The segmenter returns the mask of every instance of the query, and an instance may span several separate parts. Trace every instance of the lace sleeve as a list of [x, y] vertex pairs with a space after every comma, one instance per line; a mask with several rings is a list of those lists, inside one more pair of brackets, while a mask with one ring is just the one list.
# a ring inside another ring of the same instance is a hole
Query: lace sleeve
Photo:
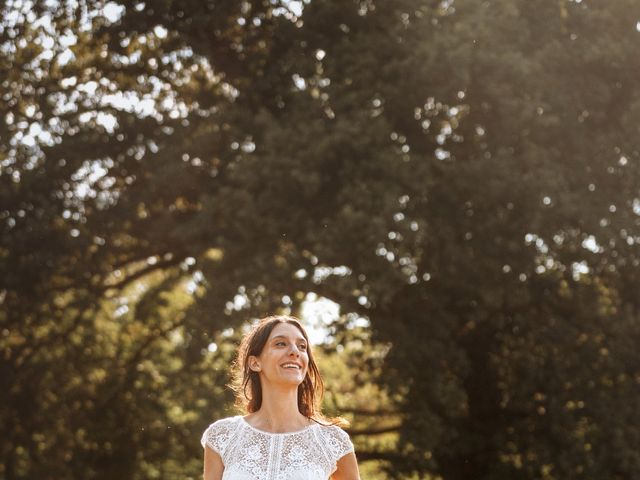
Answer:
[[228, 418], [217, 421], [210, 425], [204, 432], [201, 439], [201, 443], [204, 449], [207, 446], [218, 453], [222, 457], [228, 445], [235, 430], [236, 425], [232, 418]]
[[345, 455], [355, 450], [348, 434], [338, 426], [330, 426], [324, 428], [325, 431], [324, 436], [328, 449], [331, 455], [331, 461], [336, 462]]

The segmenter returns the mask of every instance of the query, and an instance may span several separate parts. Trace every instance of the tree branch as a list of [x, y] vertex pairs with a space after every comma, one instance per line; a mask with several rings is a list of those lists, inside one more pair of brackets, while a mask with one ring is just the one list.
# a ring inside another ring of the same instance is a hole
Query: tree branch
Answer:
[[384, 427], [375, 427], [360, 429], [347, 429], [347, 432], [352, 436], [365, 436], [378, 435], [392, 432], [399, 431], [402, 425], [398, 424]]

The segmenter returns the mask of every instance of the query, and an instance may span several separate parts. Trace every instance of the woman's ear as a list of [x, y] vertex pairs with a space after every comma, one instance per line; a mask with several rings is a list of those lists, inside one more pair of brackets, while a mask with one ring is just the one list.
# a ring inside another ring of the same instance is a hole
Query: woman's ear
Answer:
[[261, 370], [260, 362], [256, 356], [250, 356], [248, 360], [249, 367], [251, 371], [258, 372], [262, 371]]

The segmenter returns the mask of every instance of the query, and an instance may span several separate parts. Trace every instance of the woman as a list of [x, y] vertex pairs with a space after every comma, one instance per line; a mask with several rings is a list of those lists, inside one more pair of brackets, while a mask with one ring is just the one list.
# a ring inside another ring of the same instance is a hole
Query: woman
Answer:
[[336, 425], [325, 422], [317, 406], [322, 394], [322, 380], [311, 351], [306, 332], [298, 320], [292, 317], [277, 316], [264, 318], [242, 339], [236, 364], [236, 395], [249, 414], [222, 419], [210, 425], [203, 434], [201, 442], [204, 449], [204, 480], [326, 480], [330, 477], [337, 480], [359, 480], [359, 472], [353, 446], [346, 432]]

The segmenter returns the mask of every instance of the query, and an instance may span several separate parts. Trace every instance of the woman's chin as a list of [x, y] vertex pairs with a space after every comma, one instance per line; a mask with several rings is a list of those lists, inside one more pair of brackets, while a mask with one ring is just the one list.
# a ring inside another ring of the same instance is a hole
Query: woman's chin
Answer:
[[304, 378], [300, 376], [288, 375], [286, 376], [285, 376], [280, 379], [281, 383], [294, 386], [298, 386], [299, 385], [303, 382]]

